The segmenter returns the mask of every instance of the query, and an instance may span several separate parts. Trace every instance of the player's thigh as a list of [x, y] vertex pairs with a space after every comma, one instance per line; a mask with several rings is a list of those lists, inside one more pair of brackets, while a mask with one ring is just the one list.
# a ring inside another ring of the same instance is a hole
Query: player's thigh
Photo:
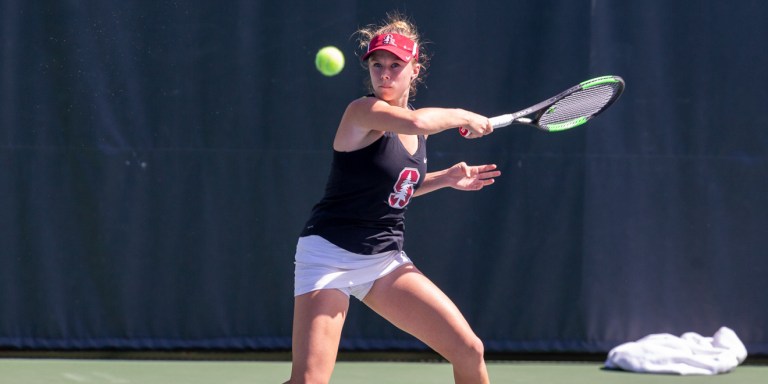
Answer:
[[452, 355], [481, 350], [482, 345], [457, 307], [439, 288], [413, 265], [407, 265], [378, 280], [363, 301], [367, 305], [396, 326], [418, 338], [450, 360]]

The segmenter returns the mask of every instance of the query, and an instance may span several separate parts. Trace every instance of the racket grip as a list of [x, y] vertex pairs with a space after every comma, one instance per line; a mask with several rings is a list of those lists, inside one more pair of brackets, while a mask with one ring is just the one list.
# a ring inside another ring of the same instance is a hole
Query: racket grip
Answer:
[[491, 124], [494, 128], [498, 128], [506, 126], [512, 124], [515, 119], [513, 114], [505, 114], [507, 115], [502, 115], [489, 118], [489, 120]]
[[[504, 114], [506, 115], [501, 115], [489, 118], [489, 122], [490, 122], [494, 129], [507, 126], [512, 124], [515, 120], [515, 114]], [[459, 127], [459, 132], [463, 137], [467, 138], [470, 134], [469, 130], [463, 127]]]

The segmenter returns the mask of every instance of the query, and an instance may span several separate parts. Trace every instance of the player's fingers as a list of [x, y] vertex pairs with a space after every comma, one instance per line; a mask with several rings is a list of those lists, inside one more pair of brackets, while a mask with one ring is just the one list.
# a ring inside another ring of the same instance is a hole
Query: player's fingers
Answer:
[[472, 188], [476, 190], [479, 190], [487, 186], [492, 184], [496, 181], [493, 179], [481, 179], [477, 180], [473, 183]]
[[494, 129], [492, 124], [491, 123], [489, 119], [486, 119], [486, 134], [490, 134], [493, 133]]
[[[485, 165], [476, 166], [476, 167], [479, 173], [483, 173], [492, 172], [496, 170], [498, 165], [494, 164], [487, 164]], [[500, 174], [500, 171], [496, 171], [496, 172]]]
[[[478, 129], [469, 125], [470, 126], [465, 126], [459, 127], [459, 132], [464, 138], [471, 139], [475, 139], [484, 136], [485, 132], [481, 129]], [[470, 129], [467, 127], [470, 127], [474, 129]]]
[[465, 162], [461, 162], [460, 161], [459, 166], [463, 173], [465, 177], [469, 178], [472, 176], [473, 168], [475, 168], [470, 166]]
[[502, 174], [501, 173], [500, 171], [490, 171], [488, 172], [484, 172], [479, 175], [480, 178], [483, 179], [489, 179], [493, 178], [498, 177]]

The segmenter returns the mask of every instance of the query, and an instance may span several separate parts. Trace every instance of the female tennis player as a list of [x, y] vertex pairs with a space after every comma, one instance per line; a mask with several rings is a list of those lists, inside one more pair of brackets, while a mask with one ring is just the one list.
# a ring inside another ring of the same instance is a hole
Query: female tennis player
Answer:
[[471, 137], [481, 137], [494, 131], [488, 118], [465, 110], [436, 108], [411, 109], [408, 103], [425, 68], [426, 57], [421, 49], [416, 27], [402, 15], [389, 15], [381, 26], [370, 26], [359, 31], [361, 46], [367, 49], [362, 59], [370, 74], [371, 95], [354, 100], [348, 106], [339, 124], [333, 144], [333, 160], [324, 198], [315, 206], [298, 242], [295, 260], [295, 306], [294, 310], [291, 383], [326, 383], [330, 380], [351, 295], [356, 297], [394, 325], [416, 337], [451, 362], [456, 383], [489, 383], [483, 352], [483, 345], [456, 306], [441, 290], [419, 271], [403, 251], [404, 213], [412, 198], [446, 187], [475, 192], [491, 184], [500, 174], [495, 165], [468, 166], [464, 161], [442, 171], [426, 173], [426, 137], [446, 130], [464, 127], [472, 132]]

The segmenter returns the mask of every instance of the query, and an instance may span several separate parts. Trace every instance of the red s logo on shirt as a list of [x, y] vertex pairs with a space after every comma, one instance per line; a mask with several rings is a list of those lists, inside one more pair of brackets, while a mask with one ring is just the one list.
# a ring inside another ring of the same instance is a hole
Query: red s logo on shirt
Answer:
[[393, 187], [394, 192], [389, 195], [388, 203], [392, 207], [398, 209], [404, 208], [409, 202], [415, 190], [415, 184], [419, 181], [420, 175], [419, 170], [415, 168], [405, 167], [400, 173], [397, 181]]

